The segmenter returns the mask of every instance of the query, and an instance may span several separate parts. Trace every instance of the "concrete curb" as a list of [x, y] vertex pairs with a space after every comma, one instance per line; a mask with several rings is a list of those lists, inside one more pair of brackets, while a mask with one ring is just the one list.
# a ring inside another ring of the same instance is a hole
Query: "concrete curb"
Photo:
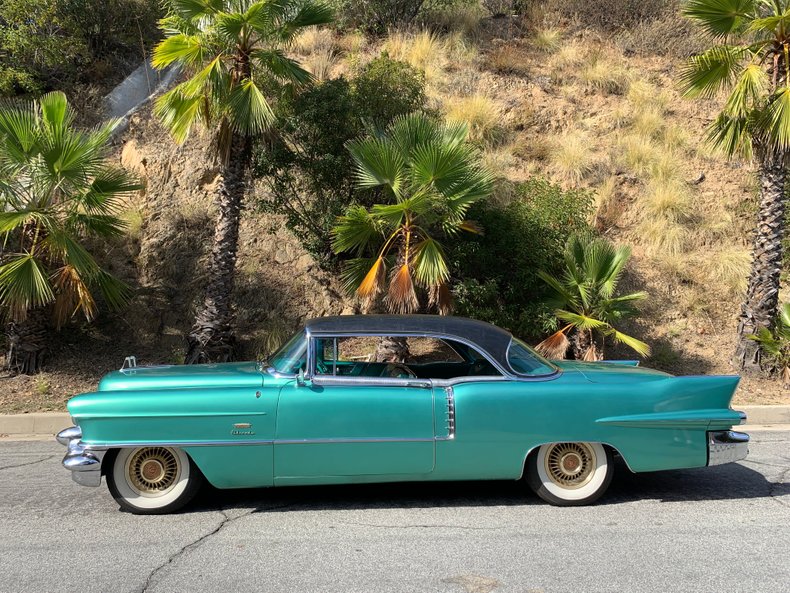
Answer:
[[[45, 412], [41, 413], [0, 415], [0, 437], [11, 438], [16, 435], [28, 438], [37, 436], [44, 437], [53, 435], [72, 424], [68, 413], [57, 412]], [[769, 427], [773, 425], [790, 425], [790, 405], [753, 405], [751, 406], [735, 406], [747, 414], [748, 424], [743, 427], [747, 430], [751, 427]]]

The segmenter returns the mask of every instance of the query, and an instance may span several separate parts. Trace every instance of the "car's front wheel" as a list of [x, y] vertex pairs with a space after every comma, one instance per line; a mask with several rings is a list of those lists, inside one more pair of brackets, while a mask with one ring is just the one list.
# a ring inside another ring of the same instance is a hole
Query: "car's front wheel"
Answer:
[[610, 450], [599, 443], [574, 442], [544, 444], [529, 456], [527, 463], [527, 482], [539, 497], [553, 505], [562, 506], [572, 506], [590, 504], [599, 498], [608, 488], [613, 476], [613, 457]]
[[107, 472], [107, 481], [110, 492], [122, 509], [138, 514], [163, 514], [178, 510], [193, 498], [201, 486], [203, 478], [199, 470], [184, 451], [176, 448], [153, 446], [118, 450]]

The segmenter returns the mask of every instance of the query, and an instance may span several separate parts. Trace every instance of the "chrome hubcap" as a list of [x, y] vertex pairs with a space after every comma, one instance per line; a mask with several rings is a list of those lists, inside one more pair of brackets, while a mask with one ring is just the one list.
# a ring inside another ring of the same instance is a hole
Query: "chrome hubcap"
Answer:
[[127, 473], [130, 485], [143, 494], [159, 494], [176, 484], [180, 471], [178, 460], [174, 452], [170, 449], [162, 447], [151, 447], [137, 450], [129, 460]]
[[583, 443], [557, 443], [551, 445], [545, 456], [545, 466], [546, 474], [552, 482], [564, 488], [573, 489], [582, 487], [592, 478], [596, 464], [596, 457], [592, 448]]

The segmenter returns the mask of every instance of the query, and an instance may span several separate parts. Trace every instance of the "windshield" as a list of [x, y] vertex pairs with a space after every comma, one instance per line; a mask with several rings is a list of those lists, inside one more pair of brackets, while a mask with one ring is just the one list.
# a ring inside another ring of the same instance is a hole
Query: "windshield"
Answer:
[[508, 361], [511, 367], [517, 374], [527, 376], [539, 376], [553, 374], [558, 369], [549, 362], [543, 358], [528, 346], [520, 340], [513, 338], [508, 350]]
[[305, 367], [307, 347], [307, 340], [303, 331], [299, 331], [274, 354], [268, 359], [268, 366], [272, 367], [276, 372], [289, 375], [296, 374]]

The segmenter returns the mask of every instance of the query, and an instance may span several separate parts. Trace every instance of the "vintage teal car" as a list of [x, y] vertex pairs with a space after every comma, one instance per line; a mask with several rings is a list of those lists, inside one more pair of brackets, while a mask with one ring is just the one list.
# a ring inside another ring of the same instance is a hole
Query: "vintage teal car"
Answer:
[[[77, 483], [98, 487], [104, 474], [111, 493], [123, 509], [145, 514], [172, 512], [190, 501], [204, 480], [219, 488], [412, 481], [525, 479], [542, 499], [556, 505], [582, 505], [601, 497], [613, 477], [613, 456], [619, 454], [633, 473], [699, 467], [736, 461], [746, 456], [749, 436], [730, 429], [745, 422], [745, 414], [729, 408], [739, 378], [735, 376], [675, 376], [637, 366], [633, 361], [581, 362], [550, 362], [502, 328], [461, 317], [358, 315], [312, 319], [265, 363], [252, 362], [187, 366], [127, 366], [102, 378], [97, 391], [72, 397], [67, 406], [75, 424], [56, 436], [68, 449], [63, 463]], [[385, 352], [399, 352], [398, 363], [381, 359]]]

